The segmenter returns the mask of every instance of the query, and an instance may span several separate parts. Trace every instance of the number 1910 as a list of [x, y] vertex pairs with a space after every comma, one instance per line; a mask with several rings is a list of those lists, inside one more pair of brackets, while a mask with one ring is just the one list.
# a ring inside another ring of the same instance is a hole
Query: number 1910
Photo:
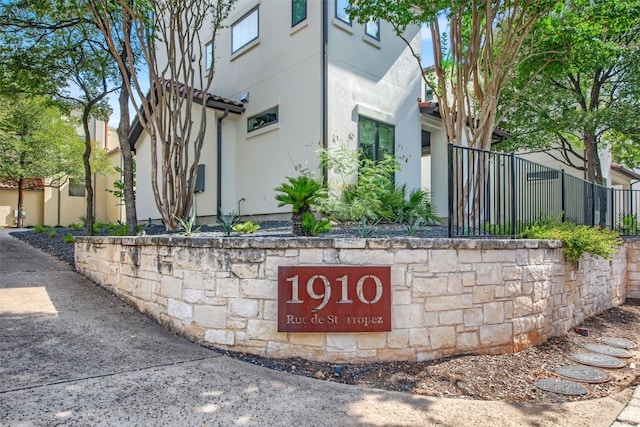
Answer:
[[[383, 297], [383, 286], [382, 282], [377, 276], [369, 274], [360, 277], [356, 284], [356, 296], [358, 300], [364, 304], [375, 304]], [[330, 301], [332, 293], [332, 283], [323, 275], [314, 275], [307, 280], [306, 287], [306, 292], [310, 299], [322, 301], [310, 311], [316, 312], [322, 310]], [[340, 299], [335, 302], [339, 304], [353, 304], [353, 300], [350, 298], [349, 291], [348, 276], [345, 275], [335, 280], [340, 287]], [[285, 301], [289, 304], [302, 304], [304, 301], [300, 299], [300, 290], [299, 275], [284, 279], [291, 284], [291, 299]], [[375, 295], [373, 299], [369, 300], [364, 296], [364, 288], [366, 283], [371, 283], [375, 288]], [[316, 281], [320, 281], [323, 291], [319, 293], [315, 292]]]

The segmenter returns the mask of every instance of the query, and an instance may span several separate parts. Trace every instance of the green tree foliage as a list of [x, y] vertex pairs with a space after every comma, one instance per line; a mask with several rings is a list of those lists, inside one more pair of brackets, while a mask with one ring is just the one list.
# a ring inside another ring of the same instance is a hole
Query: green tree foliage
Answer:
[[[459, 145], [467, 145], [485, 149], [490, 149], [494, 128], [502, 121], [497, 109], [502, 91], [511, 79], [512, 72], [523, 52], [529, 52], [533, 46], [524, 42], [539, 20], [553, 8], [557, 0], [520, 1], [516, 0], [499, 1], [477, 0], [360, 0], [351, 2], [353, 6], [351, 15], [361, 22], [367, 22], [376, 18], [384, 19], [392, 24], [398, 36], [402, 38], [411, 49], [419, 64], [421, 59], [406, 35], [411, 26], [427, 24], [431, 32], [434, 56], [434, 67], [423, 75], [426, 84], [430, 86], [437, 98], [444, 128], [449, 141]], [[448, 25], [447, 31], [440, 28], [439, 18], [446, 18]]]
[[[66, 177], [78, 178], [83, 176], [82, 154], [83, 148], [82, 140], [77, 134], [75, 125], [71, 119], [63, 117], [61, 111], [49, 100], [43, 97], [35, 97], [24, 95], [0, 96], [0, 179], [14, 181], [18, 186], [18, 198], [17, 205], [20, 212], [23, 207], [23, 188], [24, 180], [30, 178], [53, 178], [54, 183]], [[22, 227], [22, 219], [19, 215], [17, 227]]]
[[502, 148], [506, 150], [525, 149], [544, 152], [570, 166], [585, 171], [588, 180], [603, 184], [600, 152], [610, 148], [616, 159], [632, 167], [640, 165], [640, 53], [638, 46], [640, 39], [640, 0], [602, 0], [594, 2], [587, 0], [572, 0], [561, 4], [538, 25], [530, 38], [537, 54], [523, 59], [517, 71], [515, 83], [505, 96], [513, 104], [513, 109], [505, 109], [507, 119], [504, 125], [514, 136]]
[[[23, 92], [49, 95], [66, 104], [66, 108], [81, 111], [85, 140], [85, 178], [87, 193], [87, 232], [92, 233], [93, 192], [92, 177], [92, 172], [93, 142], [90, 136], [89, 122], [93, 118], [106, 119], [110, 111], [105, 99], [108, 93], [122, 88], [136, 62], [136, 56], [121, 72], [114, 59], [119, 58], [118, 52], [110, 50], [89, 8], [89, 2], [85, 0], [8, 0], [0, 3], [0, 59], [4, 66], [0, 74], [0, 93], [12, 93]], [[130, 234], [135, 234], [137, 221], [135, 209], [133, 156], [128, 139], [129, 133], [128, 94], [127, 90], [120, 90], [120, 121], [118, 133], [123, 161], [123, 191]], [[116, 19], [113, 25], [118, 36], [120, 53], [124, 52], [123, 42], [126, 31]]]

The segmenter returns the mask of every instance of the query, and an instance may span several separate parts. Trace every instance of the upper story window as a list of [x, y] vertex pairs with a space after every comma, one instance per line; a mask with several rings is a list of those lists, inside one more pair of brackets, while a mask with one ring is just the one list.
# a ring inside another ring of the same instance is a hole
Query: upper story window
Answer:
[[208, 72], [212, 67], [213, 61], [213, 44], [214, 43], [210, 42], [205, 45], [205, 68]]
[[349, 5], [349, 0], [335, 0], [335, 17], [346, 24], [351, 25], [351, 20], [346, 10]]
[[292, 0], [292, 28], [303, 21], [307, 18], [307, 0]]
[[269, 125], [274, 124], [278, 122], [278, 106], [276, 106], [247, 119], [247, 132], [251, 132], [260, 129]]
[[365, 158], [378, 161], [388, 155], [393, 157], [395, 151], [394, 146], [395, 130], [394, 126], [371, 119], [359, 116], [359, 144]]
[[259, 10], [257, 6], [256, 8], [247, 13], [233, 24], [231, 28], [232, 38], [232, 54], [237, 52], [244, 47], [259, 37]]
[[378, 41], [380, 41], [380, 20], [378, 19], [379, 20], [369, 22], [365, 24], [365, 34], [370, 37]]

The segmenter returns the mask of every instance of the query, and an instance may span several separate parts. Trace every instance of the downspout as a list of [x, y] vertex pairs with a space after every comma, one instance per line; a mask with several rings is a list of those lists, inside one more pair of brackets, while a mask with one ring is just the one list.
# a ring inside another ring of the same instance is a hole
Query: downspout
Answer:
[[216, 151], [217, 163], [217, 183], [216, 181], [217, 189], [216, 217], [220, 219], [222, 212], [222, 168], [222, 121], [229, 115], [229, 110], [225, 109], [224, 114], [217, 119], [217, 147]]
[[[325, 151], [328, 147], [328, 8], [328, 0], [323, 0], [322, 5], [323, 10], [322, 13], [322, 47], [321, 70], [322, 76], [322, 146]], [[328, 171], [325, 166], [322, 171], [323, 175], [323, 181], [325, 185], [328, 184]]]

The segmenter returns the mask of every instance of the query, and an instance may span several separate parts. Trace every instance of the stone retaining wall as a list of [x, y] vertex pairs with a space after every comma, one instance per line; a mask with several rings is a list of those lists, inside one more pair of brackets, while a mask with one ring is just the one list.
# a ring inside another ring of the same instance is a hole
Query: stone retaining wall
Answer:
[[[623, 246], [612, 262], [586, 255], [577, 264], [564, 262], [560, 242], [536, 240], [484, 240], [399, 238], [383, 239], [273, 238], [215, 238], [171, 236], [141, 237], [77, 237], [75, 246], [76, 268], [83, 274], [131, 303], [166, 326], [181, 332], [191, 339], [218, 347], [273, 357], [297, 357], [325, 361], [426, 360], [459, 353], [511, 353], [538, 344], [579, 324], [587, 317], [623, 303], [627, 294], [627, 282], [632, 283], [633, 292], [640, 292], [640, 273], [637, 267], [640, 243], [630, 244], [629, 255], [634, 257], [633, 268], [627, 269], [627, 248]], [[277, 331], [277, 267], [287, 265], [391, 265], [392, 331], [375, 333], [282, 333]]]
[[626, 244], [628, 251], [627, 257], [628, 263], [627, 272], [628, 270], [627, 298], [640, 298], [640, 239], [636, 238], [626, 240]]

